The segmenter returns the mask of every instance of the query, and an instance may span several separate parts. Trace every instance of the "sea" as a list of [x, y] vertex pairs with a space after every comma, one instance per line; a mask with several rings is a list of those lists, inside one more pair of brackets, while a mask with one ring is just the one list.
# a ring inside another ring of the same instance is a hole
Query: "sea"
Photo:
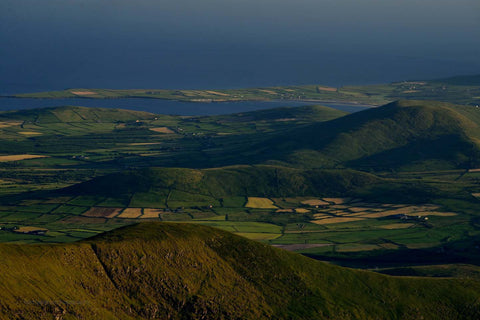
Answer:
[[172, 100], [133, 98], [105, 99], [41, 99], [19, 98], [6, 98], [0, 98], [0, 111], [18, 110], [49, 107], [66, 106], [78, 106], [93, 107], [125, 109], [150, 112], [156, 114], [188, 116], [216, 115], [236, 113], [268, 109], [280, 107], [293, 107], [309, 105], [321, 105], [344, 111], [351, 113], [360, 111], [370, 107], [362, 105], [339, 103], [322, 103], [295, 101], [250, 101], [228, 102], [213, 102], [209, 103], [195, 102], [185, 102]]
[[[480, 73], [480, 0], [404, 0], [400, 1], [358, 0], [250, 0], [235, 1], [215, 0], [71, 0], [1, 0], [0, 5], [0, 95], [59, 90], [67, 88], [152, 89], [222, 89], [314, 84], [333, 86], [360, 85], [409, 80], [430, 79]], [[173, 114], [216, 114], [298, 104], [293, 102], [253, 102], [194, 104], [155, 100], [70, 101], [14, 100], [2, 98], [0, 102], [2, 110], [60, 105], [78, 105], [131, 108]]]

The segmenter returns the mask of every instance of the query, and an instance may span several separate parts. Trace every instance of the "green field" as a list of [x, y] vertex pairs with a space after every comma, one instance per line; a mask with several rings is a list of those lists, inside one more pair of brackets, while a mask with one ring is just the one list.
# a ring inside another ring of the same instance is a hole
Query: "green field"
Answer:
[[333, 87], [317, 85], [278, 87], [234, 89], [190, 90], [138, 90], [83, 89], [79, 88], [60, 91], [36, 93], [29, 93], [14, 95], [19, 98], [47, 98], [51, 99], [60, 98], [93, 98], [100, 99], [123, 98], [150, 98], [197, 102], [206, 102], [278, 100], [330, 101], [356, 103], [370, 105], [379, 105], [400, 99], [415, 99], [445, 101], [460, 104], [479, 104], [480, 88], [478, 82], [479, 75], [433, 80], [427, 80], [407, 81], [376, 85]]
[[[0, 113], [0, 157], [4, 157], [0, 165], [0, 241], [23, 243], [71, 242], [138, 221], [181, 221], [217, 227], [260, 242], [284, 246], [313, 257], [342, 264], [365, 267], [385, 265], [387, 260], [394, 264], [480, 262], [480, 253], [476, 247], [480, 237], [478, 168], [480, 164], [480, 115], [475, 107], [423, 101], [401, 101], [349, 115], [333, 109], [319, 106], [275, 109], [220, 116], [186, 117], [166, 116], [134, 111], [72, 107], [49, 108]], [[46, 228], [46, 232], [19, 232], [33, 228]], [[26, 155], [43, 156], [35, 159], [24, 159]]]
[[[377, 319], [477, 319], [480, 314], [478, 299], [480, 288], [477, 267], [467, 265], [415, 267], [409, 269], [387, 268], [378, 271], [384, 273], [421, 275], [422, 277], [394, 277], [368, 271], [349, 269], [318, 261], [243, 238], [221, 230], [190, 224], [149, 222], [118, 229], [108, 233], [90, 232], [82, 227], [68, 230], [70, 236], [58, 237], [65, 242], [78, 237], [97, 234], [94, 238], [72, 244], [38, 245], [24, 245], [0, 244], [1, 263], [0, 268], [0, 313], [27, 319], [51, 319], [52, 314], [67, 318], [104, 319], [124, 319], [178, 318], [201, 319], [205, 313], [212, 319], [210, 312], [228, 319]], [[245, 223], [234, 226], [246, 230], [263, 229], [264, 225], [257, 223]], [[28, 236], [18, 234], [17, 242], [29, 243]], [[266, 227], [268, 231], [277, 232], [276, 228]], [[427, 274], [438, 278], [425, 278]], [[446, 278], [455, 273], [455, 278]]]

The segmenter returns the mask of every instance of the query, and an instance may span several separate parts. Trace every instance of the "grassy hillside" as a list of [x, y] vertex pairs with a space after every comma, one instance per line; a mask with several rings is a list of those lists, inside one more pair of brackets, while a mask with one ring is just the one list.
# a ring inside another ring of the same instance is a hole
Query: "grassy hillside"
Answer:
[[368, 171], [427, 171], [443, 169], [474, 168], [479, 167], [480, 113], [476, 107], [455, 105], [439, 102], [403, 100], [380, 107], [348, 115], [334, 109], [318, 106], [294, 108], [281, 108], [223, 116], [203, 117], [169, 117], [125, 111], [118, 112], [107, 109], [65, 108], [34, 110], [3, 114], [4, 120], [0, 129], [3, 135], [0, 151], [8, 156], [13, 149], [17, 154], [38, 155], [55, 158], [21, 162], [44, 165], [53, 162], [69, 166], [79, 164], [114, 168], [155, 166], [216, 167], [228, 165], [269, 163], [311, 168], [339, 168], [348, 167]]
[[167, 118], [187, 119], [191, 118], [211, 121], [232, 122], [273, 121], [286, 121], [301, 120], [310, 122], [319, 121], [326, 121], [346, 115], [347, 112], [319, 105], [308, 105], [297, 107], [283, 107], [254, 111], [214, 116], [201, 116], [195, 117], [155, 115], [148, 112], [138, 111], [123, 109], [70, 106], [55, 107], [9, 111], [0, 112], [0, 121], [19, 120], [29, 122], [53, 123], [76, 122], [110, 122], [144, 120], [151, 120], [158, 117]]
[[205, 169], [171, 168], [148, 168], [114, 173], [60, 190], [46, 191], [0, 197], [0, 242], [28, 243], [72, 242], [124, 225], [141, 221], [181, 221], [212, 226], [263, 242], [287, 247], [326, 260], [366, 267], [395, 263], [425, 263], [432, 258], [438, 263], [464, 262], [477, 264], [480, 260], [476, 245], [480, 232], [478, 217], [480, 203], [472, 194], [479, 192], [475, 174], [466, 174], [459, 170], [428, 176], [416, 175], [394, 178], [377, 176], [349, 169], [299, 169], [268, 165], [255, 165]]
[[[63, 191], [68, 194], [84, 194], [115, 197], [126, 197], [131, 198], [135, 193], [166, 194], [174, 190], [211, 197], [217, 199], [227, 196], [250, 196], [287, 197], [307, 195], [326, 195], [335, 196], [344, 195], [356, 188], [377, 183], [381, 180], [370, 174], [349, 170], [305, 170], [273, 166], [238, 166], [200, 170], [181, 168], [151, 168], [113, 174], [102, 177], [68, 188]], [[159, 199], [160, 203], [164, 199]]]
[[479, 137], [480, 111], [473, 107], [453, 105], [439, 102], [415, 101], [404, 100], [392, 103], [381, 107], [360, 112], [327, 122], [314, 124], [300, 128], [295, 128], [264, 143], [270, 148], [261, 145], [257, 148], [264, 151], [263, 156], [280, 159], [296, 165], [315, 167], [347, 166], [367, 170], [424, 170], [458, 168], [471, 168], [479, 165]]
[[94, 108], [70, 106], [66, 106], [62, 107], [58, 107], [34, 109], [0, 112], [0, 121], [17, 120], [36, 123], [53, 123], [76, 122], [106, 122], [129, 121], [140, 119], [142, 120], [155, 118], [155, 115], [147, 112], [118, 109], [100, 108]]
[[[283, 130], [289, 127], [333, 119], [345, 115], [345, 113], [331, 108], [319, 106], [307, 106], [294, 108], [289, 107], [220, 116], [185, 117], [177, 116], [155, 115], [149, 113], [126, 110], [76, 107], [61, 107], [14, 111], [0, 113], [0, 181], [4, 180], [8, 187], [1, 189], [0, 193], [13, 193], [25, 190], [55, 188], [85, 180], [94, 176], [129, 167], [164, 166], [180, 165], [190, 167], [202, 167], [210, 166], [214, 163], [223, 163], [225, 157], [231, 157], [238, 147], [261, 138], [266, 134]], [[234, 149], [232, 154], [225, 151]]]
[[103, 319], [147, 319], [151, 318], [190, 319], [269, 319], [273, 318], [318, 319], [477, 319], [480, 315], [479, 295], [480, 283], [475, 279], [455, 279], [399, 278], [333, 266], [207, 227], [180, 224], [146, 223], [116, 230], [81, 243], [66, 245], [0, 245], [2, 260], [0, 267], [0, 318], [70, 319], [74, 318]]
[[223, 122], [240, 122], [263, 121], [270, 121], [274, 120], [279, 121], [307, 120], [313, 122], [318, 121], [318, 122], [331, 120], [348, 114], [347, 112], [319, 105], [308, 105], [310, 106], [292, 107], [283, 107], [249, 112], [245, 112], [228, 115], [215, 116], [209, 117], [212, 119], [216, 119]]
[[[182, 117], [160, 116], [141, 120], [138, 114], [124, 114], [132, 120], [119, 121], [107, 109], [89, 114], [90, 109], [63, 108], [29, 111], [21, 117], [37, 122], [23, 122], [5, 118], [0, 127], [2, 131], [0, 174], [1, 191], [0, 204], [0, 242], [73, 242], [123, 225], [140, 221], [185, 221], [213, 226], [271, 244], [293, 246], [294, 250], [320, 258], [353, 262], [364, 260], [367, 266], [375, 265], [385, 257], [395, 261], [425, 262], [424, 256], [435, 259], [436, 263], [464, 262], [476, 264], [480, 260], [476, 246], [480, 234], [478, 173], [464, 169], [477, 167], [478, 108], [422, 101], [401, 101], [383, 107], [340, 117], [343, 113], [322, 107], [283, 108], [215, 117]], [[92, 181], [58, 191], [63, 187], [96, 177]], [[192, 168], [211, 167], [207, 169], [176, 168], [172, 166], [183, 166]], [[20, 136], [26, 132], [39, 134], [33, 136]], [[159, 165], [171, 168], [146, 168]]]

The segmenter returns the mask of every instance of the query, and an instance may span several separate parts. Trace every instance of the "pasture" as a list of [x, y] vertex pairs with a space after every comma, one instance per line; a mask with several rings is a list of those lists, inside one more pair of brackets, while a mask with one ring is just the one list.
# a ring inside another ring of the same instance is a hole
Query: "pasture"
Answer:
[[[367, 257], [400, 250], [433, 250], [438, 247], [453, 244], [464, 237], [465, 232], [480, 236], [480, 226], [470, 223], [477, 218], [469, 213], [475, 205], [471, 203], [462, 210], [454, 211], [442, 204], [408, 204], [372, 202], [357, 198], [306, 197], [276, 198], [250, 197], [233, 197], [211, 198], [207, 203], [202, 195], [190, 196], [182, 202], [182, 208], [177, 207], [181, 192], [174, 201], [175, 207], [166, 206], [165, 201], [169, 197], [167, 191], [162, 197], [145, 202], [148, 206], [130, 207], [127, 201], [117, 207], [107, 205], [123, 203], [120, 199], [95, 196], [79, 196], [75, 197], [61, 196], [22, 200], [22, 206], [0, 206], [0, 218], [3, 224], [0, 233], [0, 241], [18, 243], [69, 242], [92, 236], [123, 225], [146, 220], [187, 222], [206, 225], [229, 231], [244, 237], [327, 259], [334, 259], [348, 254]], [[209, 206], [210, 201], [217, 205]]]
[[[0, 242], [24, 243], [73, 242], [121, 226], [146, 220], [198, 223], [224, 229], [261, 242], [284, 246], [323, 259], [347, 259], [357, 257], [374, 257], [393, 252], [400, 254], [409, 250], [421, 250], [454, 258], [478, 256], [473, 239], [480, 238], [478, 171], [455, 169], [439, 171], [380, 171], [373, 174], [341, 169], [322, 173], [309, 169], [287, 167], [279, 160], [273, 164], [257, 166], [261, 160], [248, 149], [276, 132], [288, 132], [292, 127], [305, 128], [310, 124], [339, 117], [344, 114], [318, 107], [278, 109], [232, 115], [205, 117], [180, 117], [80, 108], [58, 108], [0, 115], [0, 186]], [[78, 185], [82, 182], [120, 172], [138, 172], [150, 167], [175, 167], [153, 176], [146, 175], [135, 181], [136, 174], [99, 184]], [[378, 188], [365, 186], [351, 187], [357, 180], [380, 184]], [[401, 198], [406, 189], [409, 194], [422, 197]], [[178, 169], [177, 167], [210, 168], [205, 170]], [[464, 251], [458, 251], [468, 238], [470, 243]], [[19, 232], [14, 230], [43, 230], [48, 232]], [[249, 164], [236, 166], [239, 159]], [[40, 134], [29, 135], [24, 132], [35, 132]]]

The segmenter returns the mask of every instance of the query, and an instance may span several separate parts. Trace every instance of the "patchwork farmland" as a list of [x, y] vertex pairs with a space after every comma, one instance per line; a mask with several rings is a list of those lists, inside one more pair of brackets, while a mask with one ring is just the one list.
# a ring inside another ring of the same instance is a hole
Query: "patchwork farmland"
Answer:
[[398, 250], [402, 248], [426, 248], [438, 246], [446, 235], [445, 226], [450, 221], [466, 221], [465, 215], [442, 209], [441, 205], [427, 204], [426, 205], [370, 202], [356, 198], [326, 198], [304, 197], [277, 198], [255, 197], [228, 197], [207, 201], [198, 195], [183, 203], [176, 201], [172, 202], [179, 207], [164, 206], [168, 201], [169, 194], [165, 194], [154, 201], [148, 200], [149, 206], [138, 207], [120, 206], [110, 207], [106, 204], [119, 204], [123, 201], [106, 198], [82, 196], [24, 200], [22, 206], [13, 207], [5, 206], [0, 207], [0, 213], [3, 223], [0, 232], [0, 240], [7, 242], [22, 243], [49, 242], [70, 242], [95, 235], [122, 225], [143, 221], [173, 221], [195, 223], [216, 227], [248, 238], [308, 254], [339, 254]]

